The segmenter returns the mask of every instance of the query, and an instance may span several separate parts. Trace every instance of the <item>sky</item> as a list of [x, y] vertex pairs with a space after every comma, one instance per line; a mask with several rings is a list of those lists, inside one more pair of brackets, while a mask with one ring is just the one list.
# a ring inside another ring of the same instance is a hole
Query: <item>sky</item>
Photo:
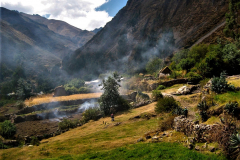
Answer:
[[104, 27], [107, 22], [111, 21], [113, 17], [117, 14], [118, 11], [126, 5], [127, 0], [1, 0], [1, 6], [11, 10], [15, 10], [29, 14], [38, 14], [47, 18], [51, 19], [55, 19], [64, 21], [78, 28], [85, 30], [93, 30], [96, 28]]

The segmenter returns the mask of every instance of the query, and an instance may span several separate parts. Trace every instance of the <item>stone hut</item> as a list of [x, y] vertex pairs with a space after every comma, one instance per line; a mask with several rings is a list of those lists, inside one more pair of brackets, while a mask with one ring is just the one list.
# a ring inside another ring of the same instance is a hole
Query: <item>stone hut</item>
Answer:
[[160, 74], [161, 73], [167, 75], [167, 74], [171, 74], [172, 72], [172, 71], [167, 65], [166, 67], [160, 70], [159, 73]]
[[54, 92], [53, 97], [66, 96], [67, 96], [67, 93], [64, 87], [63, 86], [58, 86], [60, 87], [56, 87], [54, 90]]
[[160, 76], [158, 76], [161, 80], [162, 77], [169, 76], [172, 72], [172, 71], [167, 65], [166, 67], [160, 70], [158, 75]]

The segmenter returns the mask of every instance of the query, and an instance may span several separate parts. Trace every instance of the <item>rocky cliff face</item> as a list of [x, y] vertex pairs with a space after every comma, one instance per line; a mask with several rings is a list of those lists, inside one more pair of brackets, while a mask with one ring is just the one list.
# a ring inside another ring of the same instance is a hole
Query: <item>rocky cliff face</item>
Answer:
[[92, 72], [100, 73], [107, 70], [135, 70], [143, 67], [148, 60], [150, 58], [154, 56], [164, 57], [170, 54], [175, 50], [184, 47], [189, 47], [195, 43], [199, 39], [224, 22], [224, 16], [228, 9], [228, 2], [225, 0], [204, 0], [200, 1], [192, 0], [129, 0], [126, 6], [100, 31], [85, 45], [70, 56], [64, 59], [64, 67], [70, 71], [83, 71], [85, 68]]

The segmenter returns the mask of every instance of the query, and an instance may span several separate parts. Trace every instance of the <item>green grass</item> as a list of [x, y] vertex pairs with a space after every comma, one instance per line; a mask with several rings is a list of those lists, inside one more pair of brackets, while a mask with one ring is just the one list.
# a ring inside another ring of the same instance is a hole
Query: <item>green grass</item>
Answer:
[[229, 92], [222, 94], [221, 94], [214, 96], [214, 100], [218, 103], [222, 104], [227, 103], [230, 101], [238, 101], [236, 102], [240, 103], [240, 93], [239, 91], [237, 92]]
[[44, 159], [47, 160], [77, 160], [82, 159], [80, 160], [99, 159], [111, 160], [113, 159], [126, 160], [130, 159], [143, 160], [156, 160], [154, 159], [169, 160], [173, 159], [180, 160], [223, 160], [227, 159], [223, 156], [212, 154], [207, 154], [209, 155], [204, 154], [194, 151], [190, 150], [183, 146], [176, 143], [142, 143], [138, 144], [130, 145], [123, 147], [122, 147], [107, 151], [94, 152], [90, 152], [83, 154], [74, 156], [70, 155], [61, 156], [57, 158], [49, 159]]

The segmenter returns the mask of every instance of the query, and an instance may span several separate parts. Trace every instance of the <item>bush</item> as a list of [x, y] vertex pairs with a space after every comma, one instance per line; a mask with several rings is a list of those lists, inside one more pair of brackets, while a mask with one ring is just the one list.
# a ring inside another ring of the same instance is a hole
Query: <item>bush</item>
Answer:
[[228, 114], [232, 115], [236, 115], [238, 107], [238, 102], [234, 101], [236, 102], [230, 102], [225, 105], [224, 109]]
[[76, 128], [78, 123], [80, 122], [78, 120], [72, 121], [67, 119], [63, 119], [63, 121], [58, 124], [58, 126], [60, 130], [64, 130], [72, 128]]
[[202, 79], [202, 76], [198, 74], [193, 72], [189, 72], [186, 76], [188, 79], [188, 81], [195, 83], [199, 83]]
[[5, 138], [11, 138], [16, 132], [16, 128], [14, 124], [12, 123], [10, 122], [12, 121], [6, 120], [1, 124], [0, 132], [1, 136]]
[[99, 108], [95, 107], [90, 107], [89, 109], [85, 110], [85, 112], [81, 115], [83, 115], [83, 119], [86, 123], [87, 122], [90, 120], [94, 120], [95, 121], [99, 119], [101, 115], [100, 110]]
[[217, 93], [223, 93], [229, 90], [233, 90], [234, 89], [235, 91], [234, 86], [231, 85], [231, 87], [226, 80], [226, 73], [224, 72], [222, 72], [220, 76], [221, 77], [215, 77], [212, 79], [212, 83], [211, 90]]
[[37, 137], [33, 136], [32, 135], [30, 144], [33, 145], [39, 146], [40, 142]]
[[177, 116], [170, 116], [168, 117], [163, 121], [159, 123], [159, 129], [162, 133], [163, 132], [165, 131], [173, 128], [174, 120], [174, 118]]
[[171, 75], [170, 73], [170, 78], [176, 79], [182, 77], [182, 74], [175, 71], [172, 71]]
[[153, 90], [152, 93], [152, 99], [157, 100], [164, 98], [163, 97], [162, 93], [160, 92], [162, 91], [157, 90]]
[[18, 101], [16, 104], [17, 108], [20, 110], [24, 108], [25, 107], [25, 103], [22, 101]]
[[186, 58], [188, 59], [182, 59], [179, 64], [179, 68], [180, 67], [184, 70], [185, 70], [189, 71], [193, 66], [194, 68], [195, 63], [194, 59]]
[[167, 112], [167, 113], [171, 112], [177, 108], [179, 108], [178, 104], [177, 103], [173, 97], [165, 97], [163, 98], [158, 100], [158, 101], [155, 108], [155, 112], [158, 113]]
[[156, 90], [162, 90], [167, 88], [163, 85], [159, 85]]
[[206, 101], [204, 101], [200, 102], [197, 106], [197, 108], [201, 111], [206, 111], [210, 108], [209, 107]]
[[231, 154], [231, 158], [236, 159], [236, 158], [239, 159], [240, 155], [240, 134], [238, 133], [234, 134], [230, 137], [230, 148], [232, 153]]
[[172, 115], [185, 115], [187, 118], [188, 110], [186, 110], [180, 107], [177, 108], [172, 111]]
[[200, 102], [197, 106], [197, 107], [200, 111], [200, 115], [202, 120], [202, 122], [204, 122], [208, 120], [207, 110], [209, 109], [209, 106], [208, 106], [206, 101], [204, 101]]

